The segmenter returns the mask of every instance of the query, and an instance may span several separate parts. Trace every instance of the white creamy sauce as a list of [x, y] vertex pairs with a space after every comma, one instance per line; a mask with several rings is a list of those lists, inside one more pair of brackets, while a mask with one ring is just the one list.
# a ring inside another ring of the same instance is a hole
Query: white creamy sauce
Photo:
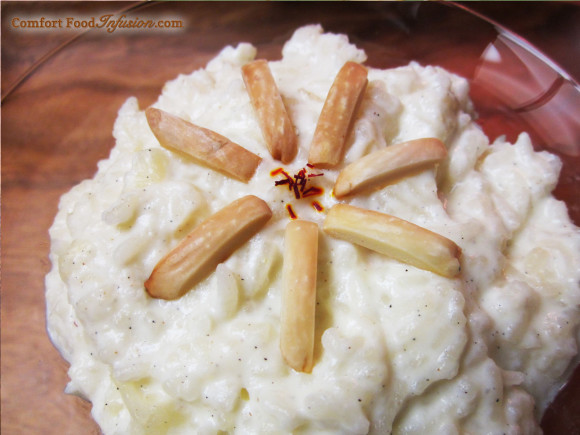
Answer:
[[[445, 163], [380, 190], [344, 200], [354, 205], [395, 215], [450, 238], [462, 248], [462, 273], [458, 279], [444, 278], [320, 233], [316, 319], [315, 365], [311, 374], [295, 372], [284, 363], [279, 348], [282, 255], [288, 202], [300, 218], [322, 223], [326, 211], [338, 201], [330, 194], [339, 170], [326, 170], [312, 182], [325, 190], [321, 196], [296, 200], [286, 187], [276, 186], [270, 172], [282, 166], [269, 155], [242, 80], [240, 67], [256, 57], [256, 48], [244, 43], [226, 48], [204, 68], [167, 83], [154, 106], [219, 133], [264, 158], [253, 178], [246, 184], [228, 178], [159, 146], [136, 99], [130, 98], [121, 108], [113, 131], [117, 142], [108, 159], [99, 162], [97, 174], [65, 194], [50, 232], [52, 269], [47, 278], [48, 329], [52, 340], [70, 364], [68, 392], [91, 400], [93, 415], [105, 434], [169, 434], [376, 433], [537, 433], [539, 417], [568, 374], [567, 369], [577, 353], [580, 293], [580, 231], [570, 222], [565, 205], [551, 196], [561, 168], [558, 158], [545, 152], [535, 152], [525, 132], [512, 145], [500, 139], [491, 144], [476, 124], [467, 81], [440, 68], [414, 64], [390, 70], [369, 69], [369, 85], [350, 138], [344, 164], [391, 144], [423, 137], [439, 137], [449, 149], [449, 159]], [[275, 213], [269, 224], [197, 286], [175, 302], [148, 297], [143, 284], [160, 258], [206, 217], [248, 193], [264, 199]], [[345, 61], [365, 62], [366, 55], [341, 35], [325, 34], [318, 25], [299, 29], [284, 47], [282, 60], [269, 63], [299, 137], [299, 155], [285, 168], [290, 175], [304, 168], [319, 113], [336, 74]], [[317, 200], [325, 209], [317, 212], [310, 201]]]

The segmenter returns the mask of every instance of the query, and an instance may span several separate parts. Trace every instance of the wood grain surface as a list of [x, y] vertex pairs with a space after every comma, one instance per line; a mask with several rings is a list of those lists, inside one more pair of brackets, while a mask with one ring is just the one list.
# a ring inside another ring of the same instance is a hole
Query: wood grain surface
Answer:
[[[223, 46], [243, 40], [256, 44], [260, 57], [279, 58], [281, 44], [300, 24], [321, 23], [327, 30], [347, 33], [368, 51], [370, 66], [385, 67], [398, 66], [412, 59], [438, 64], [469, 77], [494, 28], [475, 21], [466, 26], [464, 14], [451, 7], [435, 4], [403, 3], [316, 3], [232, 2], [157, 3], [89, 2], [2, 2], [2, 166], [1, 397], [1, 430], [3, 434], [99, 434], [99, 429], [90, 417], [90, 405], [81, 399], [64, 394], [68, 366], [49, 341], [45, 328], [44, 276], [50, 269], [48, 231], [57, 210], [59, 197], [82, 180], [94, 176], [97, 162], [107, 156], [113, 144], [112, 129], [118, 109], [129, 96], [137, 96], [143, 108], [154, 102], [165, 81], [204, 66]], [[577, 3], [542, 2], [526, 5], [525, 15], [520, 4], [491, 5], [483, 3], [476, 8], [526, 35], [572, 74], [579, 77], [579, 8]], [[23, 29], [12, 26], [14, 17], [99, 17], [119, 10], [130, 16], [172, 17], [183, 20], [184, 28], [161, 31], [108, 32], [101, 28], [88, 31]], [[580, 433], [580, 376], [578, 370], [570, 387], [563, 391], [542, 422], [546, 434]], [[506, 127], [512, 131], [523, 126], [518, 120], [508, 123], [491, 110], [482, 124], [492, 132]], [[560, 185], [559, 195], [570, 203], [579, 197], [577, 180]], [[578, 160], [569, 163], [569, 175], [578, 177]], [[576, 224], [580, 223], [580, 214], [575, 214]]]

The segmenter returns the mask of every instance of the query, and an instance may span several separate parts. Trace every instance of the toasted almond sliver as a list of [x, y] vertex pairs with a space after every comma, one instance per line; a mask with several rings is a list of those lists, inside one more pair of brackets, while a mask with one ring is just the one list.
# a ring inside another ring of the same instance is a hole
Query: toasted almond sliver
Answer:
[[342, 161], [345, 150], [345, 144], [354, 119], [354, 115], [366, 88], [367, 82], [367, 68], [355, 62], [347, 62], [338, 73], [330, 89], [320, 115], [318, 121], [311, 145], [308, 161], [311, 165], [321, 168], [332, 168], [336, 166]]
[[283, 358], [290, 367], [297, 371], [311, 373], [313, 365], [314, 341], [318, 244], [318, 225], [308, 221], [296, 220], [288, 223], [286, 228], [283, 273], [283, 280], [284, 284], [281, 317], [280, 347]]
[[291, 121], [267, 61], [259, 59], [242, 66], [242, 76], [252, 104], [260, 125], [262, 132], [270, 153], [274, 159], [280, 160], [286, 164], [293, 160], [297, 152], [297, 138]]
[[461, 249], [452, 241], [438, 234], [412, 223], [390, 215], [345, 204], [337, 204], [331, 208], [324, 221], [323, 228], [326, 233], [332, 236], [367, 248], [416, 267], [447, 277], [456, 277], [460, 272], [460, 261]]
[[198, 162], [239, 181], [246, 182], [250, 180], [261, 161], [260, 157], [242, 147], [223, 136], [211, 130], [198, 126], [166, 112], [160, 109], [149, 107], [146, 111], [146, 115], [150, 128], [162, 146], [169, 149], [183, 152], [194, 158]]
[[334, 187], [334, 194], [338, 198], [383, 187], [403, 177], [435, 165], [444, 159], [447, 155], [446, 146], [437, 138], [423, 138], [389, 146], [365, 156], [344, 168], [339, 175]]
[[208, 218], [197, 227], [171, 251], [158, 262], [149, 278], [145, 283], [146, 290], [152, 297], [171, 300], [177, 299], [215, 270], [218, 264], [222, 263], [237, 249], [261, 229], [272, 216], [271, 210], [263, 200], [253, 195], [248, 195], [233, 202]]

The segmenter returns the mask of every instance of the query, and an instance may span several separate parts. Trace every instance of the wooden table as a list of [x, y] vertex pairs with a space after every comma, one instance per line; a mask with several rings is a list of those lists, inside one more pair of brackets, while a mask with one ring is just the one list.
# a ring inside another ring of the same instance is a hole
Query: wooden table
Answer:
[[[36, 17], [71, 17], [80, 20], [130, 8], [132, 3], [35, 3], [2, 3], [2, 286], [1, 290], [2, 412], [1, 431], [5, 434], [88, 434], [100, 432], [89, 416], [90, 407], [85, 401], [62, 393], [67, 381], [67, 365], [52, 346], [45, 331], [44, 277], [50, 267], [48, 229], [57, 210], [59, 197], [77, 183], [95, 174], [97, 161], [107, 156], [113, 144], [111, 132], [117, 110], [128, 96], [137, 96], [143, 108], [153, 102], [165, 81], [203, 66], [225, 45], [235, 43], [241, 38], [258, 45], [261, 57], [278, 58], [281, 44], [299, 24], [321, 22], [325, 28], [349, 33], [355, 42], [365, 41], [373, 55], [373, 66], [387, 67], [403, 63], [408, 55], [426, 62], [433, 60], [467, 75], [472, 73], [470, 62], [481, 53], [485, 32], [455, 36], [463, 31], [454, 9], [439, 5], [417, 4], [322, 3], [304, 4], [272, 3], [230, 3], [154, 4], [127, 11], [127, 15], [170, 16], [184, 21], [182, 30], [113, 32], [98, 29], [87, 32], [57, 29], [43, 31], [13, 27], [13, 18], [30, 19]], [[474, 6], [525, 35], [576, 77], [580, 77], [580, 8], [576, 3], [527, 3], [522, 14], [522, 4], [479, 4]], [[572, 427], [579, 433], [580, 378], [577, 371], [573, 384], [546, 415], [543, 425], [548, 434], [570, 433]], [[426, 33], [411, 47], [405, 32], [436, 32], [436, 40]], [[384, 40], [380, 35], [382, 26], [392, 27], [393, 33]], [[429, 30], [421, 23], [426, 13], [433, 14]], [[436, 43], [448, 48], [442, 61], [440, 52], [433, 52]]]

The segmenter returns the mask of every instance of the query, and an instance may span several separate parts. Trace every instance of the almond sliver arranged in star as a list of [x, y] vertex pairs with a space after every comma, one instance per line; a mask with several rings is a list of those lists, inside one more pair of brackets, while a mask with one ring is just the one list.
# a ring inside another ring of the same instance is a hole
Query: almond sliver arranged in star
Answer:
[[273, 158], [281, 161], [286, 164], [293, 160], [297, 152], [297, 138], [291, 121], [267, 61], [259, 59], [242, 66], [242, 76], [264, 138], [270, 153]]
[[262, 159], [258, 156], [214, 131], [196, 125], [159, 109], [150, 107], [146, 111], [146, 115], [149, 126], [161, 145], [165, 148], [182, 152], [190, 156], [199, 163], [230, 177], [243, 182], [247, 182], [251, 179]]
[[354, 119], [355, 113], [363, 96], [368, 81], [367, 77], [368, 73], [365, 67], [355, 62], [349, 61], [339, 71], [330, 89], [319, 117], [311, 145], [308, 160], [309, 164], [321, 168], [332, 168], [341, 163], [345, 150], [346, 141]]
[[317, 269], [318, 247], [318, 225], [313, 222], [296, 220], [288, 223], [285, 234], [284, 262], [283, 267], [283, 293], [281, 317], [280, 347], [283, 358], [290, 367], [297, 371], [308, 373], [312, 372], [314, 347]]
[[389, 146], [378, 151], [368, 154], [344, 168], [340, 173], [334, 187], [334, 194], [338, 198], [362, 192], [381, 188], [405, 176], [410, 175], [435, 165], [447, 157], [447, 150], [445, 146], [438, 138], [422, 138]]
[[149, 278], [145, 283], [145, 287], [150, 296], [163, 299], [172, 300], [180, 297], [215, 270], [215, 268], [260, 230], [272, 216], [272, 212], [268, 205], [261, 199], [251, 194], [234, 201], [205, 220], [171, 251], [158, 262]]
[[387, 214], [368, 210], [345, 204], [338, 204], [332, 207], [325, 219], [323, 229], [326, 233], [333, 237], [351, 242], [413, 266], [450, 278], [456, 277], [460, 272], [460, 261], [461, 249], [452, 241], [443, 236], [404, 220]]

